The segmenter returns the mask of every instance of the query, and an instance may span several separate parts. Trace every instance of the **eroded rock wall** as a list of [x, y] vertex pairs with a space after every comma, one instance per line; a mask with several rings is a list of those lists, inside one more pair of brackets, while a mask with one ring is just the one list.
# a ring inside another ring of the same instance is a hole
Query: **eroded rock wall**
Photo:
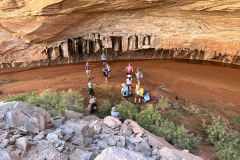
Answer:
[[44, 65], [60, 63], [70, 63], [85, 60], [97, 60], [103, 49], [109, 54], [108, 59], [168, 58], [185, 59], [195, 59], [215, 61], [226, 63], [240, 64], [239, 46], [240, 38], [240, 16], [239, 9], [240, 3], [236, 0], [224, 1], [168, 0], [170, 1], [156, 0], [153, 1], [149, 0], [121, 0], [117, 1], [109, 0], [88, 0], [84, 1], [78, 0], [73, 1], [67, 0], [44, 0], [40, 2], [35, 0], [30, 1], [24, 0], [16, 2], [5, 0], [0, 2], [0, 60], [2, 67], [21, 66]]

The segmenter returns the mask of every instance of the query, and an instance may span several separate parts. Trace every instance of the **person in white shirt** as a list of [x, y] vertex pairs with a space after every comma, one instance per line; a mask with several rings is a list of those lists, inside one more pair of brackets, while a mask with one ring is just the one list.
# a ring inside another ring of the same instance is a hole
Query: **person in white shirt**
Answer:
[[129, 73], [127, 76], [126, 83], [127, 84], [129, 93], [131, 94], [131, 90], [132, 86], [131, 88], [132, 84], [132, 77]]

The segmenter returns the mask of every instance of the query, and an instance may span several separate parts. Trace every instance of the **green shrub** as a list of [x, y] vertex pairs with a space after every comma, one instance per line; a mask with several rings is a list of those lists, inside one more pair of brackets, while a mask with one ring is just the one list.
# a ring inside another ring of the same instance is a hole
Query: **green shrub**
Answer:
[[11, 96], [5, 99], [4, 98], [4, 102], [17, 101], [27, 102], [28, 98], [34, 96], [38, 95], [39, 94], [35, 92], [31, 92], [33, 93], [23, 94], [11, 95]]
[[240, 125], [240, 117], [233, 116], [232, 118], [231, 116], [231, 122], [237, 125]]
[[98, 110], [98, 116], [101, 118], [103, 118], [107, 116], [111, 115], [111, 110], [112, 106], [110, 102], [108, 101], [103, 101], [103, 102], [100, 106]]
[[161, 124], [158, 129], [158, 136], [162, 136], [166, 138], [166, 140], [173, 144], [176, 147], [182, 149], [187, 149], [191, 151], [197, 147], [200, 143], [201, 141], [201, 137], [197, 136], [196, 136], [188, 131], [187, 131], [185, 127], [181, 125], [176, 125], [171, 121], [167, 119], [163, 121], [162, 120]]
[[240, 156], [240, 135], [238, 132], [234, 131], [228, 127], [228, 121], [220, 119], [220, 117], [212, 117], [212, 122], [210, 125], [206, 125], [204, 121], [203, 126], [203, 128], [207, 134], [207, 137], [206, 142], [207, 142], [214, 145], [214, 148], [216, 152], [216, 159], [223, 160], [238, 160]]
[[84, 98], [76, 92], [70, 91], [65, 92], [67, 91], [54, 92], [50, 90], [47, 90], [40, 94], [34, 92], [30, 94], [21, 94], [10, 97], [5, 100], [6, 101], [23, 101], [37, 106], [43, 108], [49, 112], [51, 116], [54, 116], [63, 114], [66, 109], [72, 110], [77, 112], [86, 113], [87, 113], [87, 108], [83, 106]]
[[137, 123], [141, 126], [146, 129], [155, 128], [151, 125], [154, 125], [159, 126], [161, 121], [161, 114], [156, 110], [155, 109], [153, 105], [152, 104], [148, 104], [147, 107], [147, 109], [143, 110], [139, 113], [137, 114], [136, 119]]
[[212, 124], [208, 126], [208, 125], [205, 124], [205, 122], [202, 124], [203, 128], [207, 134], [208, 136], [206, 140], [206, 142], [213, 144], [217, 141], [223, 142], [226, 135], [227, 134], [228, 122], [224, 120], [221, 120], [220, 117], [217, 117], [217, 118], [213, 116], [212, 119]]
[[116, 105], [117, 109], [117, 110], [120, 114], [122, 119], [124, 120], [129, 119], [136, 120], [136, 116], [139, 111], [137, 107], [133, 104], [127, 101], [121, 101], [120, 103]]

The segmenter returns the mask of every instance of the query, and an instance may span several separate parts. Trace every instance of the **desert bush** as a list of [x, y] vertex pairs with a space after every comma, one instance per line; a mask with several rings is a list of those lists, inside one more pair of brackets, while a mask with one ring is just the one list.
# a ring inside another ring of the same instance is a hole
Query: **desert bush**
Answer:
[[221, 159], [228, 160], [238, 160], [240, 156], [240, 134], [237, 132], [228, 127], [228, 121], [224, 120], [219, 117], [212, 117], [212, 122], [210, 125], [206, 125], [204, 121], [203, 126], [202, 124], [204, 131], [207, 133], [207, 137], [206, 142], [214, 145], [214, 148], [216, 152], [216, 159], [223, 160]]
[[124, 120], [129, 119], [136, 120], [136, 116], [139, 111], [139, 109], [133, 104], [127, 101], [122, 101], [116, 105], [117, 109], [117, 110], [120, 114], [122, 119]]
[[180, 149], [187, 149], [191, 151], [193, 151], [200, 143], [202, 138], [191, 133], [182, 125], [177, 125], [175, 124], [171, 121], [167, 119], [163, 121], [162, 120], [161, 124], [158, 129], [158, 135], [167, 138], [165, 139], [174, 145], [174, 146]]
[[38, 93], [37, 92], [34, 92], [30, 93], [24, 94], [10, 95], [8, 98], [4, 99], [4, 102], [16, 101], [20, 101], [25, 102], [29, 99], [27, 98], [38, 95]]
[[103, 101], [103, 102], [99, 107], [98, 112], [98, 116], [101, 118], [103, 118], [107, 116], [111, 115], [111, 110], [112, 106], [110, 102], [108, 101]]
[[220, 142], [224, 141], [224, 139], [227, 133], [228, 123], [226, 120], [223, 120], [219, 117], [214, 117], [213, 115], [212, 120], [212, 124], [210, 125], [206, 125], [204, 121], [202, 125], [202, 126], [205, 131], [206, 132], [208, 136], [206, 140], [207, 144], [208, 143], [214, 144], [216, 141], [220, 141]]
[[87, 113], [87, 109], [83, 106], [84, 98], [76, 92], [70, 91], [65, 92], [67, 91], [54, 92], [50, 90], [47, 90], [40, 94], [34, 92], [30, 94], [23, 94], [15, 95], [4, 100], [5, 101], [21, 101], [29, 103], [45, 109], [49, 112], [51, 116], [54, 116], [63, 114], [66, 109], [67, 109], [83, 113]]
[[152, 126], [154, 125], [159, 126], [161, 121], [161, 114], [156, 110], [155, 109], [153, 105], [152, 104], [148, 104], [147, 107], [147, 109], [143, 110], [139, 113], [137, 114], [136, 119], [137, 123], [144, 128], [148, 130], [152, 128], [153, 131], [153, 128], [156, 128]]

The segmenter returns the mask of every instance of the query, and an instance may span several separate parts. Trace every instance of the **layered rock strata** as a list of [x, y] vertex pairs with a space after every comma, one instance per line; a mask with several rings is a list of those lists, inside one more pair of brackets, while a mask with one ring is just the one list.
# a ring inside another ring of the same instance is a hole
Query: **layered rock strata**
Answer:
[[17, 2], [8, 0], [4, 0], [0, 2], [0, 57], [1, 67], [29, 66], [44, 65], [60, 63], [70, 63], [85, 60], [98, 60], [103, 47], [109, 55], [109, 59], [136, 59], [143, 58], [193, 59], [205, 60], [236, 64], [240, 64], [239, 45], [240, 39], [239, 2], [236, 0], [224, 1], [168, 0], [170, 1], [156, 0], [121, 0], [117, 1], [111, 0], [88, 0], [84, 1], [76, 0], [74, 2], [69, 0], [49, 0], [51, 1], [22, 0]]

